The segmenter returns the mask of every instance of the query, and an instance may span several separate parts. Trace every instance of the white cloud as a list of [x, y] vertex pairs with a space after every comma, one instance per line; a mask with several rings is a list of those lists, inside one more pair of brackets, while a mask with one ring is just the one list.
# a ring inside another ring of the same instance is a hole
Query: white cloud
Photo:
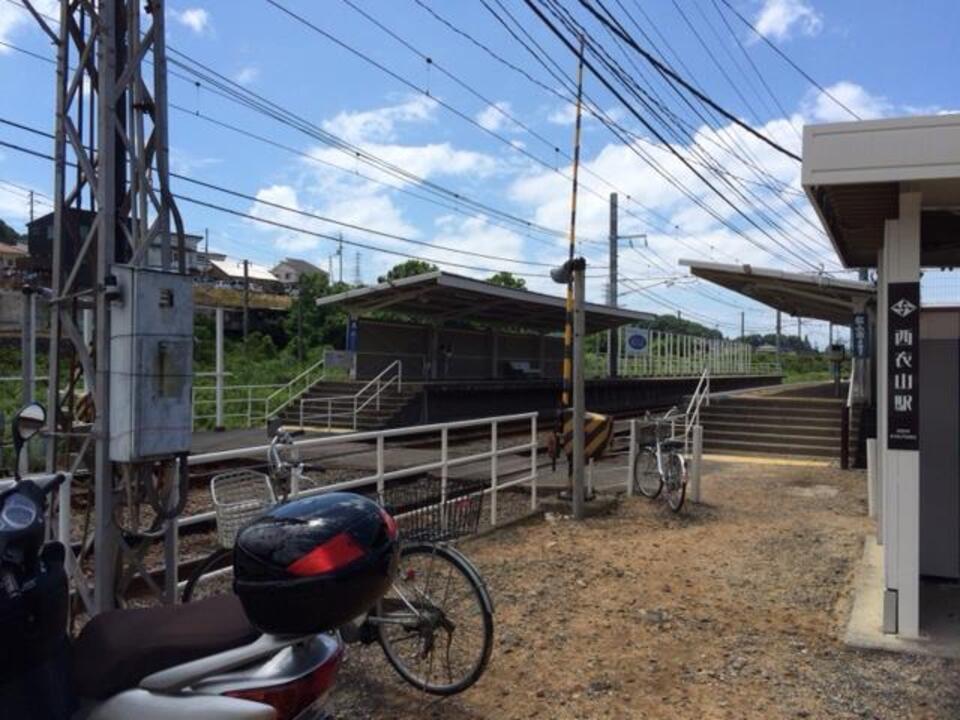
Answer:
[[558, 125], [573, 125], [576, 119], [576, 106], [572, 103], [568, 103], [551, 111], [547, 118], [548, 122]]
[[[14, 34], [21, 29], [34, 28], [38, 33], [40, 30], [39, 25], [25, 8], [18, 3], [0, 2], [0, 41], [11, 42]], [[40, 14], [59, 18], [59, 2], [55, 0], [35, 0], [34, 7]], [[13, 51], [9, 48], [0, 45], [0, 56]]]
[[398, 105], [389, 106], [366, 111], [342, 112], [322, 124], [325, 129], [342, 137], [350, 142], [367, 141], [386, 141], [395, 139], [397, 135], [397, 126], [401, 124], [420, 123], [432, 121], [438, 104], [429, 97], [417, 95]]
[[498, 101], [493, 104], [488, 106], [475, 116], [475, 120], [484, 128], [495, 132], [504, 129], [517, 129], [512, 121], [507, 115], [512, 114], [511, 104], [506, 101]]
[[873, 119], [892, 114], [896, 109], [884, 96], [874, 95], [858, 84], [847, 81], [841, 81], [826, 88], [828, 93], [814, 90], [808, 95], [803, 104], [803, 114], [811, 120], [817, 122], [835, 122], [853, 120], [852, 116], [832, 98], [836, 99], [863, 119]]
[[210, 22], [210, 15], [204, 8], [188, 8], [181, 11], [175, 10], [171, 11], [173, 18], [182, 25], [188, 28], [198, 34], [202, 34], [209, 28]]
[[822, 17], [807, 0], [765, 0], [754, 21], [755, 28], [764, 36], [778, 40], [785, 40], [790, 38], [796, 29], [802, 34], [810, 36], [815, 35], [822, 29], [823, 23]]
[[242, 68], [234, 75], [234, 81], [242, 85], [248, 85], [256, 81], [260, 75], [260, 70], [257, 66], [249, 65]]

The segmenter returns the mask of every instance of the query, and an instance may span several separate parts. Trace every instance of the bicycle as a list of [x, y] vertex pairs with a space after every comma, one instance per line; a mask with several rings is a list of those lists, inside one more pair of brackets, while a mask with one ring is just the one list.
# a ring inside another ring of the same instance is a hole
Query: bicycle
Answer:
[[[426, 693], [443, 696], [461, 693], [482, 677], [492, 653], [494, 607], [488, 591], [476, 567], [449, 543], [476, 530], [480, 515], [483, 488], [457, 486], [438, 498], [422, 480], [390, 490], [390, 498], [379, 498], [381, 504], [397, 520], [401, 541], [400, 567], [392, 587], [371, 612], [339, 630], [346, 643], [380, 644], [389, 663], [406, 682]], [[294, 447], [288, 433], [275, 435], [268, 450], [269, 475], [247, 470], [230, 471], [212, 478], [211, 488], [217, 519], [218, 548], [196, 567], [186, 583], [181, 600], [186, 603], [195, 597], [201, 577], [232, 567], [232, 545], [240, 527], [276, 503], [275, 483], [283, 488], [282, 499], [292, 490], [294, 495], [309, 466], [282, 459], [280, 445]]]
[[652, 418], [648, 411], [645, 417], [648, 427], [653, 427], [653, 440], [640, 445], [637, 450], [633, 476], [634, 489], [647, 498], [656, 499], [666, 487], [665, 497], [669, 508], [675, 513], [679, 512], [683, 505], [688, 477], [685, 459], [683, 455], [684, 441], [675, 437], [672, 429], [675, 421], [679, 418], [676, 407], [669, 409], [661, 418]]

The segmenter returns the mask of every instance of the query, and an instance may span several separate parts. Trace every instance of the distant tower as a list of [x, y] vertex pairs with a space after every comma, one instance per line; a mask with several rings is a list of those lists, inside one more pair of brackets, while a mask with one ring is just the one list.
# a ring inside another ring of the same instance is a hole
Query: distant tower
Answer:
[[361, 255], [358, 250], [355, 255], [354, 274], [353, 283], [356, 287], [362, 285], [361, 268]]

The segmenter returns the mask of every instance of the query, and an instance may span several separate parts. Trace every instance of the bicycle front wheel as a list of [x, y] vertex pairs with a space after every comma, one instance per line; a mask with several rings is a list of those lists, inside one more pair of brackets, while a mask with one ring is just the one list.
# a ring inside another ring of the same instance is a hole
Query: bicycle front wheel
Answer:
[[667, 504], [674, 513], [679, 512], [684, 502], [687, 477], [686, 472], [686, 463], [679, 453], [673, 452], [668, 455], [666, 463], [666, 496]]
[[379, 639], [387, 659], [403, 679], [424, 692], [444, 696], [460, 693], [474, 684], [485, 671], [493, 646], [493, 606], [483, 582], [472, 564], [458, 551], [443, 545], [419, 543], [402, 547], [398, 576], [369, 621], [377, 626]]
[[663, 479], [660, 473], [655, 452], [651, 448], [644, 447], [639, 450], [635, 461], [634, 474], [634, 489], [646, 497], [651, 499], [655, 498], [660, 494], [663, 484]]

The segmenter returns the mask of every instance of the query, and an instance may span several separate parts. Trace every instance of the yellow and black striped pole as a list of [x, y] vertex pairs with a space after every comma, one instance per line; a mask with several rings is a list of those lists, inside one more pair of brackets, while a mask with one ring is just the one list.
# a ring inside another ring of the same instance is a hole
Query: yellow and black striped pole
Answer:
[[[572, 420], [571, 411], [573, 388], [574, 302], [574, 275], [572, 271], [576, 248], [576, 221], [582, 117], [582, 104], [584, 39], [581, 35], [578, 58], [576, 112], [574, 135], [574, 148], [572, 174], [571, 209], [569, 236], [569, 251], [567, 265], [566, 311], [564, 337], [564, 350], [561, 399], [556, 425], [554, 449], [558, 453], [562, 445], [565, 423]], [[572, 491], [573, 487], [573, 466], [571, 461], [568, 465], [568, 478]], [[553, 459], [556, 463], [556, 453]]]
[[[576, 244], [576, 225], [578, 182], [582, 117], [583, 56], [584, 50], [584, 40], [581, 36], [577, 78], [576, 114], [574, 137], [574, 148], [572, 174], [571, 215], [570, 220], [568, 261], [572, 264], [575, 256]], [[564, 337], [563, 384], [562, 397], [562, 414], [566, 414], [570, 407], [572, 395], [573, 369], [573, 322], [574, 300], [573, 276], [571, 272], [567, 282], [566, 301], [566, 319]]]

